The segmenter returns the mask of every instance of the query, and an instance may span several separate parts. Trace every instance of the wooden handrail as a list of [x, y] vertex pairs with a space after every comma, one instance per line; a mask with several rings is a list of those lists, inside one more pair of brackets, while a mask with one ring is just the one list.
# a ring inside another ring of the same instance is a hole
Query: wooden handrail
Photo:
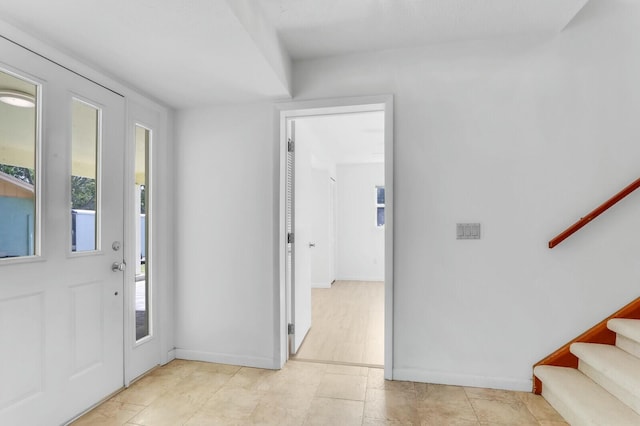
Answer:
[[611, 207], [631, 193], [640, 187], [640, 178], [630, 184], [611, 198], [579, 220], [554, 238], [549, 243], [550, 250], [560, 243]]

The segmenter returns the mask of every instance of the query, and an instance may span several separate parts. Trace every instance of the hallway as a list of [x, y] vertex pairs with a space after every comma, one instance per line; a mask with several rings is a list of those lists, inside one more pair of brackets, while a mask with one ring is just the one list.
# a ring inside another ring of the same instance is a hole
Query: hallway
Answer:
[[294, 359], [344, 363], [383, 367], [384, 360], [384, 283], [364, 281], [337, 281], [329, 288], [312, 288], [312, 326]]

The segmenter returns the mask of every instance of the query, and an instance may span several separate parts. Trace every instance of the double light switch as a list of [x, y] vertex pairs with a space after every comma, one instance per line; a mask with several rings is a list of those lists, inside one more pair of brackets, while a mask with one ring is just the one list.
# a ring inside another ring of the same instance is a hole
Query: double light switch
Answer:
[[459, 223], [456, 225], [457, 239], [480, 239], [480, 223]]

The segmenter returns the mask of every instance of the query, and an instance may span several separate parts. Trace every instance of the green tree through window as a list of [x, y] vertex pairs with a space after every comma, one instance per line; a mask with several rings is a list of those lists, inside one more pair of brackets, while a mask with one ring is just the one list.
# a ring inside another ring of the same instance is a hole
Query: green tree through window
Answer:
[[72, 176], [71, 180], [72, 188], [71, 192], [72, 196], [72, 209], [92, 210], [96, 211], [96, 183], [95, 179], [77, 176]]
[[13, 177], [21, 180], [28, 184], [35, 185], [35, 170], [27, 168], [2, 164], [0, 164], [0, 172], [4, 173]]

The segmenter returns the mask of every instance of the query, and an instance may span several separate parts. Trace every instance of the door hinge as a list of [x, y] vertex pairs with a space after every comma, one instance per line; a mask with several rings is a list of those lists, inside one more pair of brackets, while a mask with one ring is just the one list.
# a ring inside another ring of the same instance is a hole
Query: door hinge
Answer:
[[294, 237], [294, 233], [288, 233], [287, 236], [287, 243], [291, 244], [294, 243], [295, 238]]
[[295, 333], [295, 325], [290, 323], [288, 325], [288, 335], [294, 335]]
[[290, 152], [294, 152], [295, 144], [294, 140], [288, 139], [287, 147], [287, 151]]

